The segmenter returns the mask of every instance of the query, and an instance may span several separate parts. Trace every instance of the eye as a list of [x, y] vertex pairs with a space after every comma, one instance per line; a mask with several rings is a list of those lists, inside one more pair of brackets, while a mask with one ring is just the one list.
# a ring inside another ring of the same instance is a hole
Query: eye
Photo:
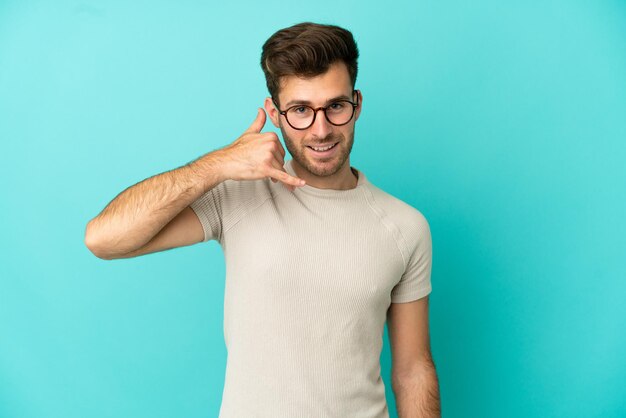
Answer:
[[342, 102], [334, 102], [336, 103], [332, 103], [329, 107], [333, 110], [341, 110], [346, 105]]
[[293, 110], [295, 113], [299, 113], [299, 114], [303, 113], [307, 111], [307, 107], [305, 106], [297, 106], [299, 107], [294, 107]]

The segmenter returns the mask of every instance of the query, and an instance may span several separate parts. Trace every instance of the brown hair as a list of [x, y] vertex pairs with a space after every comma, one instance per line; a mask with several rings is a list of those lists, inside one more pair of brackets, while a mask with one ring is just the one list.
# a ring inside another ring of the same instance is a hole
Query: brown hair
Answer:
[[277, 103], [281, 77], [292, 75], [311, 77], [325, 73], [331, 64], [337, 61], [343, 61], [347, 66], [353, 89], [355, 84], [358, 70], [357, 60], [359, 55], [358, 48], [351, 32], [338, 26], [317, 24], [310, 22], [304, 22], [280, 30], [273, 34], [263, 45], [261, 57], [261, 66], [265, 75], [268, 91]]

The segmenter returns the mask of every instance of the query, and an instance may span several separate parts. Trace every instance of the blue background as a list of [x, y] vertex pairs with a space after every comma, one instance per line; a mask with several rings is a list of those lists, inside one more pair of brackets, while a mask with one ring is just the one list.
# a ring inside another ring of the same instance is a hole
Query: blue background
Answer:
[[[178, 167], [237, 138], [249, 126], [267, 93], [259, 61], [262, 43], [276, 30], [303, 21], [338, 24], [353, 31], [361, 53], [358, 87], [365, 95], [351, 160], [375, 184], [419, 209], [429, 220], [433, 237], [431, 316], [432, 349], [439, 376], [443, 417], [626, 417], [626, 229], [623, 217], [626, 212], [626, 3], [622, 1], [494, 1], [308, 2], [90, 1], [0, 1], [0, 201], [0, 416], [4, 418], [215, 417], [219, 412], [226, 357], [223, 333], [224, 261], [216, 241], [129, 259], [106, 261], [94, 257], [83, 243], [86, 223], [122, 190], [152, 175]], [[396, 415], [390, 384], [390, 353], [386, 332], [381, 360], [391, 414]]]

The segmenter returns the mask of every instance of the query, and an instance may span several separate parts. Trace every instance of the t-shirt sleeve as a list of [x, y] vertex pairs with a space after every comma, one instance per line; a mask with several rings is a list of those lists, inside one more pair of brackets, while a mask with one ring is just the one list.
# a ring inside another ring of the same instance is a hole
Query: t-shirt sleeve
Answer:
[[222, 238], [223, 214], [223, 206], [222, 204], [224, 193], [225, 182], [222, 182], [206, 192], [189, 205], [198, 217], [203, 228], [204, 232], [204, 237], [203, 242], [211, 240], [218, 240], [221, 244]]
[[412, 250], [405, 270], [400, 280], [391, 291], [391, 303], [399, 303], [410, 302], [426, 296], [431, 292], [432, 246], [432, 242], [430, 228], [426, 219], [419, 211], [414, 226], [408, 231], [412, 236]]

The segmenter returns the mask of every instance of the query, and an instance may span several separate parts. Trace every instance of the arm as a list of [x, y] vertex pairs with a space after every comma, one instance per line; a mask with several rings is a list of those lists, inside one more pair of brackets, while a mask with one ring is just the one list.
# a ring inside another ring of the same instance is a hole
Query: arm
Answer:
[[[126, 189], [107, 205], [101, 213], [87, 224], [85, 235], [85, 244], [97, 256], [104, 259], [125, 258], [178, 246], [189, 245], [202, 239], [200, 222], [191, 209], [187, 207], [204, 193], [214, 187], [226, 178], [222, 169], [223, 160], [221, 149], [207, 154], [182, 167], [153, 176]], [[191, 234], [184, 232], [194, 230]]]
[[441, 417], [438, 381], [436, 372], [430, 349], [430, 341], [428, 326], [428, 296], [406, 303], [392, 303], [388, 312], [388, 327], [392, 357], [392, 388], [395, 396], [399, 418], [432, 418]]
[[188, 206], [214, 187], [227, 179], [240, 180], [254, 180], [268, 177], [275, 181], [281, 181], [292, 190], [304, 184], [303, 180], [288, 174], [283, 168], [285, 152], [275, 132], [261, 133], [266, 117], [262, 109], [258, 109], [257, 118], [241, 137], [226, 147], [209, 153], [182, 167], [153, 176], [128, 188], [121, 193], [95, 218], [88, 223], [85, 233], [85, 244], [97, 257], [105, 259], [126, 258], [162, 250], [196, 243], [204, 238], [202, 226], [197, 216]]

